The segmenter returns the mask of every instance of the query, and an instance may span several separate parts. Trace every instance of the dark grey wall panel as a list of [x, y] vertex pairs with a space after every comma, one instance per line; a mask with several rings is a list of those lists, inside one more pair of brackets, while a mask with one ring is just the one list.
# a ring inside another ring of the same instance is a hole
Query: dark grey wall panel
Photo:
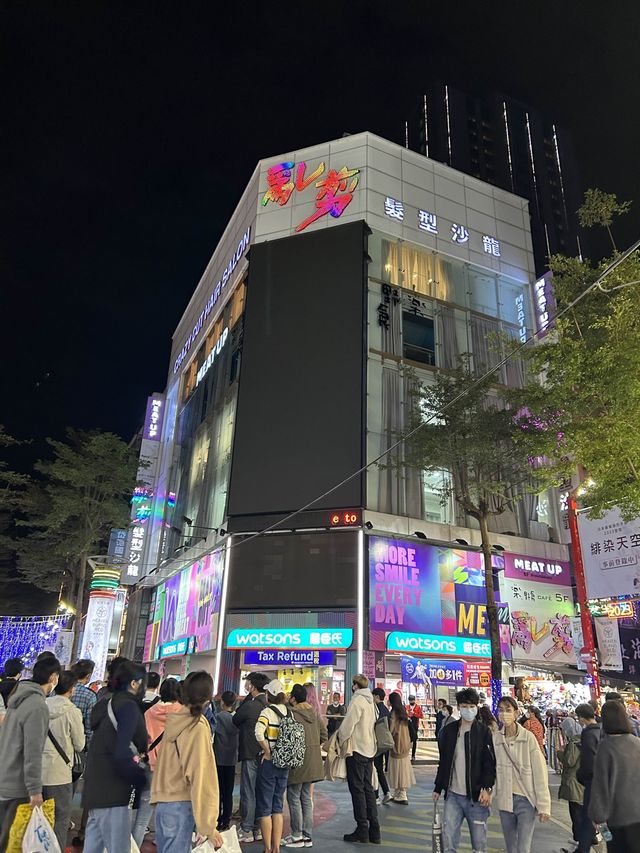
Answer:
[[[363, 398], [366, 247], [367, 225], [359, 222], [255, 245], [251, 248], [243, 344], [228, 507], [230, 517], [295, 511], [363, 465]], [[331, 496], [318, 503], [315, 508], [362, 506], [363, 479], [359, 475]]]

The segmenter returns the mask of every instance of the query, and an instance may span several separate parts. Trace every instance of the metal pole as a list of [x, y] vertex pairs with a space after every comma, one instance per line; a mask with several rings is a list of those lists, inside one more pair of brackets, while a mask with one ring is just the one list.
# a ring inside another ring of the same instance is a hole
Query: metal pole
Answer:
[[576, 586], [582, 629], [584, 647], [589, 654], [589, 658], [586, 662], [588, 675], [592, 678], [590, 687], [593, 700], [598, 700], [600, 696], [600, 684], [595, 649], [595, 644], [590, 611], [588, 605], [584, 567], [577, 520], [577, 504], [575, 498], [571, 493], [568, 500], [568, 517], [572, 546]]

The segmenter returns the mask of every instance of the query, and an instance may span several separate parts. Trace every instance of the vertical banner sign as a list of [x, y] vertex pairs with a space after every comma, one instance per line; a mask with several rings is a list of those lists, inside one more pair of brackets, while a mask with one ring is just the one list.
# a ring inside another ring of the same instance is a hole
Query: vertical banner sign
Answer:
[[82, 646], [80, 657], [84, 659], [91, 659], [95, 664], [95, 675], [99, 680], [103, 677], [106, 666], [115, 601], [115, 596], [96, 595], [92, 594], [89, 600], [89, 605], [85, 623]]
[[577, 520], [584, 567], [588, 598], [593, 599], [638, 595], [640, 591], [640, 519], [634, 519], [629, 522], [623, 520], [618, 509], [609, 510], [601, 519], [589, 519], [586, 512], [579, 512]]
[[71, 666], [71, 655], [74, 636], [74, 631], [70, 630], [60, 630], [57, 636], [53, 652], [63, 668]]
[[584, 643], [582, 627], [582, 622], [580, 617], [572, 617], [570, 621], [577, 668], [582, 671], [586, 672], [587, 668], [586, 662], [581, 659], [581, 651], [584, 646]]
[[623, 672], [623, 665], [618, 623], [617, 619], [612, 619], [608, 617], [594, 617], [598, 648], [600, 655], [600, 669]]
[[371, 651], [365, 650], [363, 652], [363, 673], [371, 682], [375, 681], [375, 666], [376, 662], [375, 657], [375, 653]]
[[215, 650], [217, 643], [218, 625], [220, 608], [221, 590], [224, 565], [224, 550], [217, 550], [203, 559], [196, 567], [196, 592], [194, 609], [195, 617], [194, 633], [197, 639], [197, 651]]
[[375, 678], [376, 684], [384, 687], [384, 683], [386, 678], [386, 657], [384, 652], [375, 652]]

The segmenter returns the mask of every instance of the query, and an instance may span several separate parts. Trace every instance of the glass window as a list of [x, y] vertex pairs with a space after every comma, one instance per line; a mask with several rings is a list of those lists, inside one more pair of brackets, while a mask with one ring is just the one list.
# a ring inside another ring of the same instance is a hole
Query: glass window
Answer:
[[419, 316], [404, 310], [403, 315], [403, 354], [406, 359], [430, 365], [435, 365], [435, 349], [434, 322], [432, 318]]
[[469, 302], [471, 309], [490, 316], [497, 317], [498, 315], [496, 276], [469, 267], [468, 271], [469, 283]]
[[528, 299], [526, 291], [527, 285], [512, 281], [501, 276], [498, 280], [500, 312], [501, 319], [514, 326], [518, 327], [519, 331], [531, 328]]
[[451, 496], [447, 497], [443, 504], [443, 492], [449, 488], [450, 482], [450, 475], [448, 471], [442, 470], [422, 471], [423, 500], [423, 516], [426, 521], [449, 524], [453, 518]]

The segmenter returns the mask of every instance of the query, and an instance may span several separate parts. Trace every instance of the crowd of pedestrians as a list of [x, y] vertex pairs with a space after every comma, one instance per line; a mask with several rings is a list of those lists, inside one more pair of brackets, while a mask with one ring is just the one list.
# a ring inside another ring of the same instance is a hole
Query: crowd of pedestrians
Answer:
[[[214, 702], [212, 677], [204, 671], [192, 672], [182, 681], [160, 677], [140, 664], [119, 657], [109, 665], [106, 684], [95, 694], [92, 661], [82, 660], [66, 671], [49, 651], [40, 655], [27, 679], [20, 659], [6, 660], [0, 686], [0, 849], [4, 850], [19, 805], [41, 806], [46, 799], [55, 801], [54, 832], [62, 851], [68, 846], [74, 790], [82, 778], [83, 817], [76, 830], [86, 853], [127, 853], [151, 831], [159, 853], [189, 853], [194, 838], [221, 847], [223, 833], [232, 825], [236, 767], [240, 764], [239, 841], [261, 841], [265, 852], [314, 847], [314, 785], [325, 778], [347, 778], [356, 828], [342, 837], [346, 843], [382, 844], [378, 807], [392, 803], [405, 805], [416, 782], [412, 762], [416, 722], [423, 718], [412, 696], [406, 706], [399, 693], [370, 688], [368, 677], [355, 674], [348, 704], [336, 693], [323, 714], [314, 684], [295, 684], [287, 695], [281, 683], [255, 671], [246, 678], [244, 700], [227, 690]], [[544, 725], [537, 709], [504, 695], [498, 703], [498, 720], [471, 687], [456, 694], [456, 709], [439, 699], [435, 724], [440, 755], [433, 796], [436, 814], [442, 797], [443, 853], [457, 853], [465, 822], [474, 852], [487, 853], [487, 821], [493, 806], [498, 812], [507, 853], [531, 853], [536, 824], [549, 821], [551, 810]], [[568, 802], [576, 853], [587, 853], [606, 838], [610, 853], [640, 853], [640, 807], [637, 795], [640, 769], [640, 738], [620, 694], [609, 692], [600, 715], [594, 702], [581, 704], [561, 722], [565, 746], [557, 753], [562, 772], [558, 797]], [[334, 768], [344, 765], [344, 774], [327, 775], [323, 752]], [[283, 838], [285, 797], [290, 817], [290, 833]]]

